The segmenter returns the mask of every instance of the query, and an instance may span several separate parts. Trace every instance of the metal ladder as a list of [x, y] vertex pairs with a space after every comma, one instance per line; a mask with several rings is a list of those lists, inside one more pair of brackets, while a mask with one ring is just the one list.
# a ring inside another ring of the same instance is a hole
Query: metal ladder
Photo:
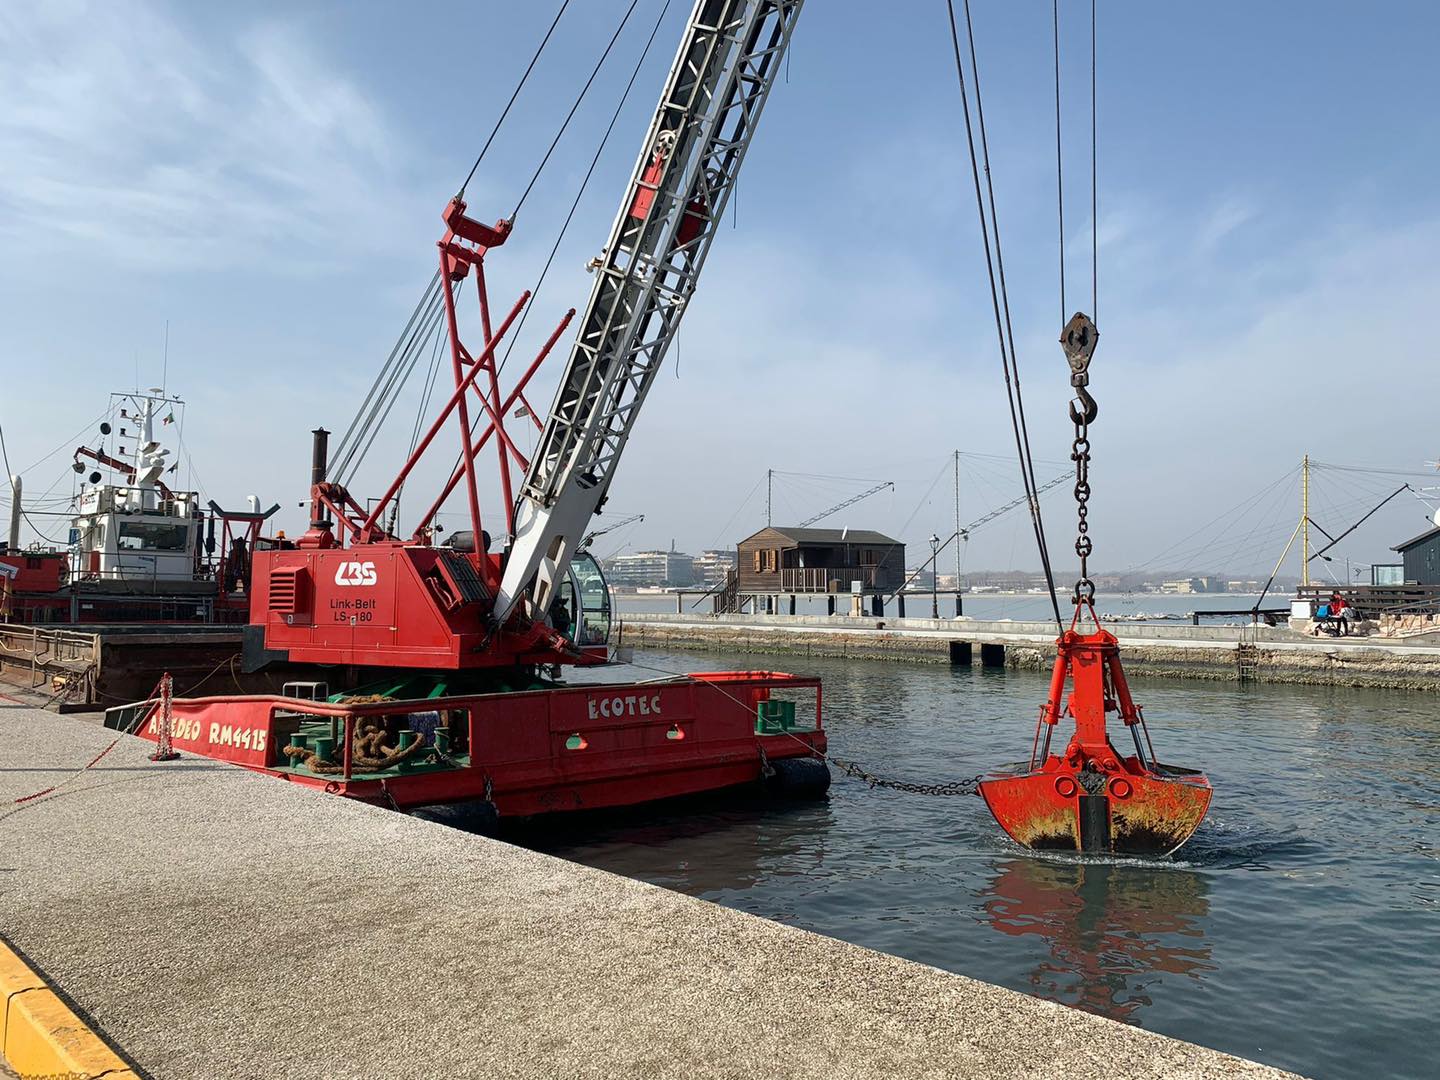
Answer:
[[1237, 644], [1235, 656], [1237, 677], [1239, 682], [1253, 681], [1256, 677], [1259, 663], [1259, 652], [1257, 644], [1242, 641]]

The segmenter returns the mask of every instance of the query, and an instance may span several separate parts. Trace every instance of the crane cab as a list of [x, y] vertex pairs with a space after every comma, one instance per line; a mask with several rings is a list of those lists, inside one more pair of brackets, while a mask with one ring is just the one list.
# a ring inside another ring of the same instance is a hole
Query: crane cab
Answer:
[[571, 639], [589, 657], [607, 658], [612, 619], [610, 595], [607, 583], [597, 560], [587, 551], [582, 550], [572, 557], [568, 574], [558, 590], [550, 612], [552, 627]]

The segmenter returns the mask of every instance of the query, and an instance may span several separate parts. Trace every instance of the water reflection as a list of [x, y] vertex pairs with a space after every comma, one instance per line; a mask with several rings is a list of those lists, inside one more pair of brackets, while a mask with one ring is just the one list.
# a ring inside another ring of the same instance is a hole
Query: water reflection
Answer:
[[1032, 994], [1121, 1021], [1139, 1023], [1138, 1011], [1153, 1003], [1148, 989], [1170, 975], [1197, 982], [1216, 969], [1203, 925], [1209, 915], [1208, 887], [1202, 875], [1181, 869], [1165, 870], [1120, 864], [1019, 858], [1000, 862], [992, 879], [978, 893], [991, 928], [1012, 937], [1036, 936], [1048, 951], [1025, 975]]
[[523, 845], [698, 896], [733, 897], [771, 878], [816, 876], [822, 874], [833, 817], [829, 804], [783, 802], [758, 795], [738, 802], [732, 795], [727, 802], [701, 797], [680, 801], [662, 810], [646, 809], [602, 812], [513, 828], [506, 838]]

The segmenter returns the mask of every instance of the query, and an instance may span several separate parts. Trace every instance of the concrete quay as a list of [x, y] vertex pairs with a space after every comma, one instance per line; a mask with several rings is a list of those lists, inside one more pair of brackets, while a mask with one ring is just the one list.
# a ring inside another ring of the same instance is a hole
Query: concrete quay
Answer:
[[[987, 1077], [1280, 1077], [1288, 1073], [609, 874], [199, 758], [151, 763], [151, 744], [126, 736], [90, 770], [77, 772], [117, 736], [90, 723], [0, 701], [0, 934], [144, 1075], [158, 1079], [247, 1077], [767, 1078]], [[22, 803], [13, 800], [58, 784], [53, 794]]]
[[[1054, 623], [949, 619], [790, 615], [682, 615], [651, 613], [622, 613], [618, 641], [625, 646], [957, 663], [1048, 670], [1054, 660], [1056, 631]], [[1243, 678], [1264, 682], [1440, 691], [1440, 643], [1433, 634], [1426, 639], [1316, 638], [1281, 627], [1107, 623], [1120, 642], [1128, 674], [1234, 681]]]

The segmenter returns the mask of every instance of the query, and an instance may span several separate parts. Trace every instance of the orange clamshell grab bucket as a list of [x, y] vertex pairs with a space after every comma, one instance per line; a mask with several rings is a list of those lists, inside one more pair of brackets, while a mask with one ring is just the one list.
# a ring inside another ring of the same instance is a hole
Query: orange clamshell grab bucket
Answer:
[[[1117, 639], [1095, 622], [1096, 632], [1084, 635], [1075, 631], [1079, 607], [1070, 629], [1057, 640], [1058, 651], [1048, 698], [1040, 713], [1029, 765], [993, 772], [978, 784], [979, 791], [1000, 826], [1017, 842], [1032, 849], [1128, 854], [1166, 854], [1179, 849], [1194, 833], [1207, 813], [1213, 789], [1202, 772], [1161, 764], [1155, 760], [1144, 718], [1132, 700], [1120, 663]], [[1106, 716], [1113, 711], [1130, 731], [1134, 744], [1134, 755], [1126, 756], [1116, 749], [1106, 733]], [[1068, 714], [1075, 720], [1075, 733], [1063, 753], [1050, 753], [1051, 735], [1062, 717]], [[1067, 681], [1073, 685], [1066, 710], [1062, 701]]]

